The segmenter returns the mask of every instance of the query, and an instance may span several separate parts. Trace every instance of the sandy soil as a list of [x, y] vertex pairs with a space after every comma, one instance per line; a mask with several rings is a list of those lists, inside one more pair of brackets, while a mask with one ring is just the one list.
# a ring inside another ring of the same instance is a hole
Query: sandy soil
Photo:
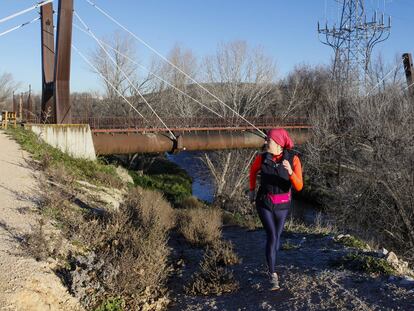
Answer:
[[49, 265], [44, 262], [38, 262], [26, 255], [20, 246], [23, 236], [31, 231], [38, 221], [35, 213], [36, 195], [36, 172], [30, 168], [29, 155], [21, 150], [18, 144], [9, 138], [4, 132], [0, 130], [0, 310], [81, 310], [78, 303], [67, 291], [58, 278], [51, 270]]

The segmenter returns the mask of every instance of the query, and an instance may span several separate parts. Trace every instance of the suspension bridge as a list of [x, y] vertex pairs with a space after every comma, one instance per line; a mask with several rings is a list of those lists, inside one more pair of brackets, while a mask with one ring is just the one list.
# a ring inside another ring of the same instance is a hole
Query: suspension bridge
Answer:
[[[113, 51], [123, 57], [129, 57], [98, 38], [92, 29], [74, 8], [74, 0], [58, 0], [56, 36], [55, 34], [53, 0], [46, 0], [26, 9], [1, 19], [0, 24], [31, 11], [40, 9], [40, 16], [0, 33], [0, 37], [39, 21], [41, 26], [42, 86], [41, 113], [35, 114], [29, 92], [26, 100], [13, 96], [13, 109], [19, 119], [23, 122], [45, 127], [54, 125], [68, 128], [72, 125], [84, 124], [90, 128], [94, 147], [96, 154], [119, 154], [165, 152], [173, 152], [183, 150], [218, 150], [240, 148], [259, 148], [264, 144], [265, 130], [276, 127], [285, 127], [299, 145], [309, 138], [311, 127], [304, 118], [250, 117], [244, 116], [234, 109], [230, 105], [169, 60], [149, 44], [134, 33], [105, 10], [90, 0], [84, 0], [109, 21], [127, 33], [179, 73], [187, 78], [194, 85], [229, 112], [231, 117], [221, 115], [216, 110], [147, 69], [153, 76], [201, 107], [206, 113], [204, 118], [162, 118], [132, 81], [126, 72], [118, 66], [110, 52]], [[85, 118], [73, 117], [70, 93], [71, 51], [76, 52], [94, 72], [100, 75], [121, 99], [136, 113], [136, 117], [123, 117]], [[102, 75], [93, 63], [72, 41], [72, 31], [74, 27], [94, 40], [140, 98], [152, 115], [146, 117], [115, 86]], [[413, 85], [413, 67], [411, 54], [404, 54], [404, 67], [407, 75], [408, 89]]]

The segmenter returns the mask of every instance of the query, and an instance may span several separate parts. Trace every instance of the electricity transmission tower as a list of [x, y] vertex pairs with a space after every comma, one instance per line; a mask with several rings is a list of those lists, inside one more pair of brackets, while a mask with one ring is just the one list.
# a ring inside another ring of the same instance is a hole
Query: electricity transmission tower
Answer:
[[341, 13], [338, 23], [329, 27], [327, 19], [323, 28], [318, 21], [318, 31], [321, 42], [333, 48], [335, 54], [333, 74], [335, 79], [339, 81], [354, 85], [360, 89], [367, 87], [371, 54], [375, 45], [386, 40], [390, 36], [391, 22], [391, 17], [388, 18], [387, 22], [384, 21], [384, 13], [379, 14], [375, 11], [369, 21], [365, 12], [365, 0], [335, 0]]

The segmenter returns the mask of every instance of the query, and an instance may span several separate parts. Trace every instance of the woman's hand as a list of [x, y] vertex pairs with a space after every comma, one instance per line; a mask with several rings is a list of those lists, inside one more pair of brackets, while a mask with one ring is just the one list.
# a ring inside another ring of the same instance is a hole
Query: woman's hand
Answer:
[[289, 176], [293, 174], [293, 171], [291, 166], [288, 160], [284, 160], [282, 163], [284, 168], [288, 171]]
[[250, 203], [254, 203], [255, 201], [256, 193], [255, 195], [255, 190], [251, 190], [250, 192], [249, 190], [249, 199]]

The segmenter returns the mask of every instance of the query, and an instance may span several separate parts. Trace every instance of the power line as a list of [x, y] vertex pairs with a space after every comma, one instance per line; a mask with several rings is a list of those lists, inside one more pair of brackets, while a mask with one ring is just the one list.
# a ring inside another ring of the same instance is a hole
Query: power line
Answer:
[[[165, 83], [169, 86], [200, 105], [219, 117], [224, 119], [224, 117], [219, 114], [218, 113], [191, 96], [169, 82], [158, 75], [151, 71], [141, 64], [137, 62], [128, 56], [124, 54], [109, 44], [105, 43], [103, 40], [99, 40], [101, 43], [109, 48], [119, 55], [130, 61], [134, 64], [138, 66], [146, 71], [151, 75], [152, 75], [156, 78]], [[90, 36], [92, 36], [90, 34], [79, 26], [75, 24], [73, 25], [79, 30]]]
[[184, 71], [170, 61], [159, 52], [142, 39], [138, 37], [138, 36], [128, 29], [105, 11], [96, 5], [96, 4], [89, 0], [84, 0], [95, 8], [105, 16], [120, 27], [145, 46], [167, 63], [181, 73], [206, 92], [214, 98], [220, 103], [229, 109], [243, 120], [250, 125], [259, 132], [262, 137], [266, 137], [266, 134], [232, 108], [202, 85]]
[[117, 68], [124, 76], [131, 86], [138, 94], [143, 100], [150, 109], [168, 131], [173, 139], [176, 140], [177, 138], [161, 118], [152, 107], [138, 89], [132, 82], [126, 73], [118, 66], [116, 62], [110, 54], [91, 30], [88, 25], [84, 22], [76, 11], [73, 11], [75, 15], [87, 31], [91, 34], [93, 38], [99, 45], [112, 62]]
[[0, 37], [1, 37], [7, 34], [24, 27], [25, 26], [33, 23], [41, 19], [39, 18], [41, 17], [38, 17], [32, 20], [21, 24], [17, 26], [11, 28], [1, 33], [0, 32]]
[[0, 19], [0, 23], [2, 23], [9, 20], [26, 13], [41, 7], [44, 5], [45, 5], [54, 1], [55, 0], [48, 0], [37, 4], [31, 7], [18, 12], [4, 18]]

